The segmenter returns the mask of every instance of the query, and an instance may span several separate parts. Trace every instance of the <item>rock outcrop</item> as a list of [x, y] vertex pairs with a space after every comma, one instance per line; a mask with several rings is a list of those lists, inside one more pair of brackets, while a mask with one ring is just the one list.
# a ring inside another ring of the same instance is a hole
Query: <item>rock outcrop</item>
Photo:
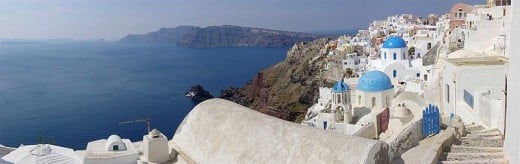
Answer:
[[196, 85], [192, 87], [191, 87], [189, 91], [187, 93], [186, 91], [186, 96], [191, 98], [194, 102], [199, 103], [208, 99], [215, 97], [212, 95], [200, 85]]
[[224, 25], [222, 26], [211, 26], [204, 28], [193, 26], [180, 26], [173, 28], [163, 28], [158, 31], [140, 35], [128, 35], [118, 41], [121, 43], [137, 43], [141, 42], [150, 43], [172, 43], [179, 47], [194, 47], [198, 48], [219, 47], [287, 47], [293, 45], [294, 43], [313, 40], [319, 37], [318, 35], [305, 33], [282, 31], [258, 28], [234, 26], [232, 25]]

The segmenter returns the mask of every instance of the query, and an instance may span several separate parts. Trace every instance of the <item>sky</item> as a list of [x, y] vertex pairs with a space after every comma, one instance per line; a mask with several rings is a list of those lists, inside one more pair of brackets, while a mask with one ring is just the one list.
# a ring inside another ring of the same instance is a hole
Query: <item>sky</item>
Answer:
[[471, 4], [484, 4], [485, 0], [335, 0], [199, 0], [0, 0], [0, 39], [96, 39], [117, 40], [129, 34], [142, 34], [158, 30], [163, 27], [173, 27], [181, 25], [194, 25], [203, 27], [224, 24], [292, 31], [309, 32], [337, 30], [366, 29], [369, 23], [374, 20], [387, 18], [387, 16], [407, 13], [421, 16], [425, 16], [430, 13], [443, 14], [448, 12], [453, 4], [460, 2]]

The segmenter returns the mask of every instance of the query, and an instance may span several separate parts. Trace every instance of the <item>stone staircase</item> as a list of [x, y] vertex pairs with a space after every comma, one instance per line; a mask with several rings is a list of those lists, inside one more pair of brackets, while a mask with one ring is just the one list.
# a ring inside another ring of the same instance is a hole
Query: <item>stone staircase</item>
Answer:
[[473, 124], [465, 125], [466, 136], [462, 137], [454, 142], [449, 151], [443, 152], [439, 160], [439, 163], [444, 164], [488, 164], [488, 163], [497, 164], [509, 163], [507, 159], [504, 157], [503, 148], [503, 141], [501, 133], [496, 129], [487, 129], [481, 125]]

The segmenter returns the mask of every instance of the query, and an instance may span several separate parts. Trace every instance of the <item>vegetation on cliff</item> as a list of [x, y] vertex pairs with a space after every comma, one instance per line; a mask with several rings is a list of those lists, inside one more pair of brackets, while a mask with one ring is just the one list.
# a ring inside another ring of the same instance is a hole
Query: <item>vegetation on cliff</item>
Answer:
[[241, 88], [229, 88], [223, 91], [219, 97], [230, 100], [258, 111], [290, 121], [299, 122], [303, 119], [307, 110], [313, 103], [317, 101], [319, 85], [332, 87], [333, 81], [329, 81], [321, 80], [323, 75], [319, 72], [324, 72], [329, 59], [325, 48], [330, 39], [323, 38], [307, 43], [296, 43], [288, 52], [285, 60], [262, 71], [248, 83]]
[[246, 46], [255, 47], [286, 47], [298, 42], [313, 40], [320, 36], [313, 34], [294, 32], [282, 31], [258, 28], [234, 26], [230, 25], [225, 25], [221, 26], [211, 26], [204, 28], [193, 26], [180, 26], [173, 28], [163, 28], [158, 31], [140, 35], [127, 35], [118, 42], [125, 43], [136, 43], [140, 42], [151, 43], [168, 43], [175, 44], [179, 47], [194, 47], [198, 48], [221, 47], [242, 47]]

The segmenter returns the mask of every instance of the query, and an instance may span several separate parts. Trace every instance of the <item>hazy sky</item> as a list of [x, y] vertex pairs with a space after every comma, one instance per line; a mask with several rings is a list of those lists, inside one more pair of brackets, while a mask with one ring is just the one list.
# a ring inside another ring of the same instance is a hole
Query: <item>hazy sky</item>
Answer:
[[116, 40], [121, 38], [128, 34], [140, 34], [155, 31], [162, 27], [174, 27], [180, 25], [192, 25], [203, 26], [227, 24], [295, 31], [318, 31], [366, 28], [372, 20], [385, 18], [386, 16], [407, 13], [424, 16], [430, 13], [446, 13], [454, 3], [461, 2], [472, 4], [483, 4], [486, 0], [342, 0], [207, 0], [0, 0], [0, 38], [21, 39], [51, 39], [62, 38], [85, 39], [103, 39]]

